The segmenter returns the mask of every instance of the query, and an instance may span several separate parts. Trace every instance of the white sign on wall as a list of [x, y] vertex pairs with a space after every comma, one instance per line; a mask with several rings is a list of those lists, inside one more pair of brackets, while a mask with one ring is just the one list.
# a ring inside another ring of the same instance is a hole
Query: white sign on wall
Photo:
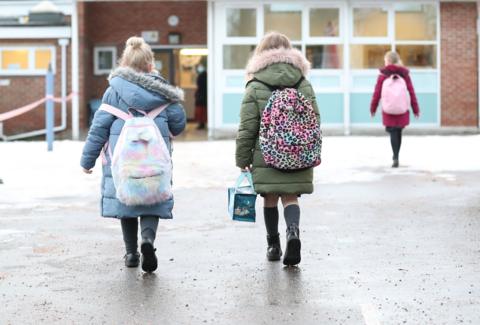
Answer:
[[0, 79], [0, 86], [10, 86], [10, 79]]
[[157, 31], [142, 31], [141, 35], [144, 40], [148, 43], [158, 43], [159, 41], [159, 32]]

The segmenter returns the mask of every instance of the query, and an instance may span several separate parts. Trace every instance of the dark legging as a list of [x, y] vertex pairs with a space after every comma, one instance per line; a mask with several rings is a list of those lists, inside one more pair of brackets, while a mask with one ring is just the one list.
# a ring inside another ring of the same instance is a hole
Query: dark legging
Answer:
[[402, 132], [403, 128], [401, 127], [387, 127], [386, 130], [390, 135], [391, 145], [393, 153], [393, 159], [398, 161], [399, 157], [399, 152], [401, 147], [402, 137]]
[[[123, 235], [124, 240], [127, 254], [131, 254], [137, 252], [138, 245], [137, 241], [138, 227], [138, 218], [124, 218], [126, 219], [121, 219], [121, 223]], [[158, 226], [159, 218], [155, 216], [140, 216], [140, 222], [142, 239], [149, 239], [153, 242], [155, 240], [157, 228]]]

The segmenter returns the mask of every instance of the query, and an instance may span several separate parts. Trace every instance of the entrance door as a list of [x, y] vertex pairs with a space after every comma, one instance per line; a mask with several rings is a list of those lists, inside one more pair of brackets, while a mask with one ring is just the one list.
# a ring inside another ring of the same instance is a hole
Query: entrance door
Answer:
[[175, 72], [174, 74], [175, 69], [174, 54], [172, 49], [154, 49], [155, 68], [159, 71], [161, 76], [168, 80], [172, 84], [176, 84], [175, 79]]

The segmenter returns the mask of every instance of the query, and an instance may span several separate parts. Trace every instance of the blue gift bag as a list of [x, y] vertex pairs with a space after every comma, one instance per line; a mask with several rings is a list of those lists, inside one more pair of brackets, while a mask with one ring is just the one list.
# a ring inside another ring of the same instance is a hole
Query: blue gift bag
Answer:
[[[256, 198], [257, 194], [254, 190], [252, 176], [250, 172], [242, 172], [237, 181], [235, 187], [228, 188], [228, 210], [229, 214], [233, 220], [241, 221], [254, 222], [256, 217], [255, 206]], [[247, 186], [240, 186], [245, 179], [246, 178], [250, 184]]]

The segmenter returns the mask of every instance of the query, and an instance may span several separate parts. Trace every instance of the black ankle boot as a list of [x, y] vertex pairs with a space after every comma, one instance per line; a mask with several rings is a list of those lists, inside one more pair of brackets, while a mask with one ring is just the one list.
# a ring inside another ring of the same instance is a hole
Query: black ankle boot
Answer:
[[299, 229], [296, 224], [292, 224], [287, 228], [286, 235], [286, 240], [287, 240], [285, 252], [283, 260], [283, 264], [290, 266], [299, 264], [301, 260], [301, 243], [299, 237]]
[[152, 240], [148, 238], [144, 238], [142, 241], [141, 248], [142, 258], [141, 256], [142, 264], [142, 270], [146, 272], [152, 272], [156, 270], [158, 265], [157, 256], [156, 258], [155, 252], [156, 250], [153, 245], [153, 241]]
[[398, 168], [399, 166], [399, 160], [397, 159], [393, 159], [392, 168]]
[[273, 236], [267, 235], [267, 241], [268, 245], [267, 252], [267, 259], [270, 261], [277, 261], [281, 259], [282, 253], [279, 234], [277, 232], [277, 235]]
[[137, 267], [139, 264], [140, 259], [140, 255], [137, 251], [136, 253], [129, 253], [124, 256], [125, 262], [125, 266], [128, 267]]

